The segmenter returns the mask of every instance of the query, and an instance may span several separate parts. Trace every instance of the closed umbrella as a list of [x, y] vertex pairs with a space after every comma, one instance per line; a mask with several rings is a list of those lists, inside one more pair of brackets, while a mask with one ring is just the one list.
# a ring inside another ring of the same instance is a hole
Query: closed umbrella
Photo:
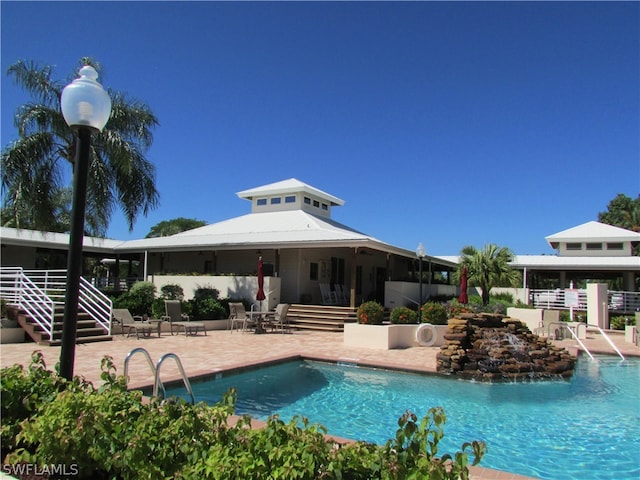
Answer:
[[461, 290], [458, 299], [459, 302], [463, 304], [467, 304], [468, 303], [467, 284], [468, 280], [467, 279], [467, 268], [468, 267], [464, 266], [462, 271], [460, 288]]
[[[258, 289], [256, 299], [261, 302], [266, 298], [264, 291], [264, 281], [263, 264], [262, 257], [259, 257], [258, 264], [258, 274], [257, 272], [258, 280]], [[260, 302], [260, 306], [262, 306], [261, 304]]]
[[255, 333], [264, 333], [264, 330], [262, 326], [262, 302], [266, 297], [264, 290], [264, 280], [263, 263], [261, 255], [258, 261], [258, 274], [257, 272], [258, 280], [258, 290], [256, 296], [256, 300], [260, 301], [260, 311], [258, 314]]

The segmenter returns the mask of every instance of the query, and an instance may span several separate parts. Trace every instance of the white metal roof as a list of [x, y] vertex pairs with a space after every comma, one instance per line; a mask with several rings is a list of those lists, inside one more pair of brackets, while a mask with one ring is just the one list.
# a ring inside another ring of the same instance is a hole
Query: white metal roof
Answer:
[[640, 271], [640, 257], [635, 256], [617, 257], [599, 257], [587, 256], [583, 257], [577, 256], [573, 257], [549, 255], [517, 255], [511, 265], [520, 268], [534, 268], [540, 270], [604, 270], [620, 270]]
[[[301, 210], [274, 212], [251, 213], [170, 236], [127, 241], [116, 249], [121, 252], [128, 251], [155, 250], [169, 251], [174, 250], [221, 249], [245, 249], [249, 246], [256, 248], [268, 248], [291, 247], [302, 248], [333, 247], [365, 247], [413, 258], [416, 252], [396, 247], [327, 218], [317, 216]], [[455, 263], [445, 261], [441, 262], [454, 267]]]
[[[515, 255], [513, 261], [509, 264], [513, 267], [518, 269], [529, 268], [539, 270], [619, 270], [640, 271], [640, 257], [635, 256], [617, 257], [597, 257], [593, 256], [577, 257], [568, 257], [553, 255]], [[450, 262], [459, 263], [460, 256], [438, 256], [436, 258]]]
[[559, 242], [577, 242], [588, 241], [592, 242], [603, 241], [615, 241], [620, 242], [625, 241], [640, 242], [640, 233], [635, 232], [615, 226], [609, 225], [594, 221], [591, 221], [574, 227], [545, 237], [547, 241], [552, 247]]
[[[0, 227], [0, 237], [2, 244], [13, 245], [28, 246], [49, 248], [56, 247], [63, 249], [68, 248], [69, 242], [69, 234], [63, 233], [45, 232], [23, 229], [18, 229], [6, 227]], [[86, 251], [101, 252], [109, 252], [123, 243], [122, 241], [109, 239], [85, 236], [83, 240], [83, 248]]]
[[240, 198], [249, 199], [263, 196], [303, 192], [310, 194], [325, 200], [333, 205], [338, 206], [344, 205], [345, 201], [309, 185], [294, 178], [291, 179], [285, 180], [262, 186], [242, 191], [237, 193]]

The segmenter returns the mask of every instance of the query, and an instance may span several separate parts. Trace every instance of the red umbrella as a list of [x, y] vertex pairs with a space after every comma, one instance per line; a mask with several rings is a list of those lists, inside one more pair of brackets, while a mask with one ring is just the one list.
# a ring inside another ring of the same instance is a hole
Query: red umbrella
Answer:
[[258, 264], [258, 274], [257, 272], [258, 280], [258, 289], [256, 299], [261, 302], [266, 298], [264, 291], [264, 281], [263, 264], [262, 257], [259, 257]]
[[461, 278], [461, 282], [460, 287], [461, 291], [459, 297], [458, 296], [458, 301], [463, 304], [467, 304], [468, 303], [467, 284], [467, 268], [468, 267], [464, 266], [462, 271]]

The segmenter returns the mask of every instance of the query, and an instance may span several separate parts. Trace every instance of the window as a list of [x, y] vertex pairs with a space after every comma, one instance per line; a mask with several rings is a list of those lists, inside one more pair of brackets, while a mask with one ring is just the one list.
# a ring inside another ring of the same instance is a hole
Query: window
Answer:
[[320, 203], [319, 205], [319, 201], [315, 200], [313, 202], [313, 206], [315, 207], [319, 207]]
[[321, 205], [322, 210], [323, 210], [327, 211], [328, 209], [328, 205], [326, 203], [322, 203], [322, 207]]
[[602, 243], [599, 243], [591, 242], [586, 244], [586, 250], [602, 250]]
[[311, 199], [308, 197], [304, 197], [304, 203], [308, 205], [311, 205]]
[[262, 206], [267, 205], [267, 199], [265, 198], [259, 198], [261, 199], [257, 199], [257, 204], [258, 206]]
[[285, 196], [285, 203], [295, 203], [296, 199], [296, 196], [294, 195], [288, 195], [290, 196]]
[[314, 262], [311, 262], [310, 265], [310, 280], [318, 280], [318, 263]]
[[621, 242], [618, 242], [614, 243], [607, 243], [607, 250], [623, 250], [623, 243]]
[[272, 205], [277, 204], [281, 204], [281, 197], [272, 197], [270, 202]]
[[580, 243], [567, 243], [566, 245], [566, 249], [569, 250], [581, 250], [582, 248], [582, 244]]

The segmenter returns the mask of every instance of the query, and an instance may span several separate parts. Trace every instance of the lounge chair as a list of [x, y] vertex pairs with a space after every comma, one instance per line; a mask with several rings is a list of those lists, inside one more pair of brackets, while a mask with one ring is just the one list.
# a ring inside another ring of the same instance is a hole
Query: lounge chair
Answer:
[[197, 335], [197, 331], [203, 331], [206, 337], [207, 333], [204, 324], [199, 322], [191, 322], [189, 316], [181, 312], [181, 302], [178, 300], [165, 300], [165, 312], [166, 314], [162, 319], [169, 322], [170, 326], [170, 331], [173, 336], [174, 332], [174, 327], [177, 334], [182, 330], [185, 335]]
[[113, 321], [121, 326], [123, 337], [126, 331], [128, 338], [131, 334], [135, 333], [137, 339], [139, 339], [142, 332], [143, 337], [150, 337], [154, 327], [151, 323], [142, 321], [142, 317], [138, 316], [132, 316], [128, 309], [113, 309], [112, 311]]
[[229, 305], [231, 313], [230, 318], [230, 331], [232, 332], [237, 329], [238, 325], [240, 325], [243, 333], [248, 329], [255, 326], [255, 320], [253, 317], [253, 311], [251, 315], [246, 312], [246, 308], [242, 302], [237, 302], [231, 303]]
[[290, 304], [282, 303], [277, 305], [274, 312], [270, 312], [266, 314], [265, 319], [265, 324], [271, 327], [271, 330], [274, 331], [280, 329], [283, 334], [288, 328], [288, 311]]

